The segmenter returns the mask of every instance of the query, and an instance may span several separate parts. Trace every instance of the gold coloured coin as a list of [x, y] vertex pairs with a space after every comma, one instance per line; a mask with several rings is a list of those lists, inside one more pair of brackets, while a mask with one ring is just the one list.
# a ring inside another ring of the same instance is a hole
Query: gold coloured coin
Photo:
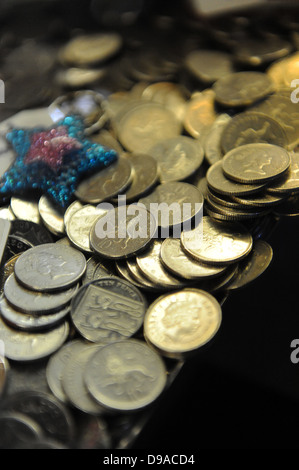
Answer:
[[208, 216], [204, 216], [202, 225], [190, 231], [182, 232], [181, 237], [182, 246], [184, 250], [196, 259], [204, 263], [215, 265], [227, 265], [239, 261], [248, 255], [252, 248], [253, 240], [251, 235], [243, 225], [238, 223], [224, 223], [214, 220]]
[[149, 308], [145, 316], [144, 323], [144, 335], [147, 341], [162, 354], [169, 357], [180, 357], [197, 351], [209, 342], [216, 334], [220, 327], [222, 319], [222, 313], [220, 305], [216, 299], [208, 293], [199, 289], [187, 288], [177, 292], [164, 295], [158, 298]]

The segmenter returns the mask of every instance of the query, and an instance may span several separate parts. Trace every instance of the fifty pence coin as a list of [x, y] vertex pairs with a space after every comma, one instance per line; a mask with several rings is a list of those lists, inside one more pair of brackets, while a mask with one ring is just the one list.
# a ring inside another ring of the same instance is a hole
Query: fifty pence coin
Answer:
[[86, 260], [84, 255], [74, 248], [58, 244], [52, 243], [38, 246], [31, 249], [22, 254], [18, 259], [15, 265], [15, 274], [18, 281], [28, 288], [42, 292], [48, 292], [60, 289], [65, 289], [78, 282], [84, 274], [86, 267]]
[[146, 301], [143, 295], [135, 286], [120, 278], [114, 277], [110, 277], [94, 281], [81, 287], [71, 303], [71, 317], [74, 325], [80, 334], [86, 339], [91, 342], [104, 344], [130, 337], [136, 333], [140, 328], [142, 324], [147, 305]]
[[89, 391], [96, 401], [110, 410], [125, 411], [137, 410], [146, 407], [158, 398], [164, 390], [166, 383], [166, 369], [163, 361], [160, 356], [143, 342], [135, 340], [128, 340], [119, 342], [106, 346], [101, 349], [92, 357], [87, 366], [85, 373], [85, 382]]
[[177, 292], [164, 295], [160, 297], [150, 305], [145, 318], [144, 325], [144, 335], [147, 341], [161, 353], [166, 356], [171, 357], [182, 357], [187, 354], [193, 353], [197, 351], [211, 340], [216, 334], [220, 327], [222, 319], [222, 313], [220, 305], [214, 297], [207, 292], [197, 289], [188, 288]]

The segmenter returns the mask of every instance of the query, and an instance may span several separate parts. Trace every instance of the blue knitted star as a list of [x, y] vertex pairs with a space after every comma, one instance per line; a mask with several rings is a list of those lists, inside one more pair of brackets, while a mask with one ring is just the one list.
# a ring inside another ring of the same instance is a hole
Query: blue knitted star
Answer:
[[97, 171], [109, 165], [117, 159], [117, 152], [87, 140], [84, 134], [84, 125], [81, 116], [68, 116], [48, 129], [35, 128], [31, 130], [14, 129], [5, 136], [11, 143], [17, 154], [15, 162], [11, 168], [0, 178], [0, 197], [15, 195], [37, 189], [43, 192], [62, 208], [66, 208], [69, 204], [79, 182], [84, 176], [92, 171]]

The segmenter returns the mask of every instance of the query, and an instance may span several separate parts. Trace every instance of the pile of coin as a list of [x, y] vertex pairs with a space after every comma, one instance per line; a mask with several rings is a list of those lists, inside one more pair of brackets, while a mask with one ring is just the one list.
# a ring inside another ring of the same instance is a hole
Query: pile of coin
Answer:
[[[193, 30], [189, 35], [178, 33], [178, 40], [169, 46], [162, 29], [156, 35], [149, 29], [149, 42], [142, 35], [134, 37], [116, 32], [79, 34], [57, 48], [54, 69], [52, 59], [44, 70], [55, 77], [51, 93], [56, 92], [55, 99], [47, 101], [47, 107], [11, 115], [0, 127], [4, 133], [11, 127], [35, 127], [43, 123], [47, 126], [70, 113], [83, 115], [88, 139], [117, 150], [119, 157], [112, 166], [81, 179], [69, 208], [62, 210], [43, 194], [16, 194], [2, 202], [0, 217], [9, 220], [9, 230], [2, 226], [1, 255], [0, 339], [5, 344], [5, 359], [0, 357], [0, 417], [1, 429], [0, 448], [107, 448], [132, 445], [137, 417], [149, 412], [168, 387], [189, 355], [204, 352], [206, 346], [216, 339], [222, 323], [222, 308], [229, 294], [255, 280], [269, 267], [273, 255], [271, 247], [265, 239], [282, 216], [299, 214], [299, 109], [292, 99], [292, 80], [296, 79], [299, 61], [294, 44], [278, 35], [266, 34], [262, 42], [247, 31], [248, 39], [236, 40], [235, 33], [216, 28], [204, 33], [214, 36], [210, 49], [205, 48]], [[2, 175], [15, 159], [5, 140], [0, 138]], [[34, 86], [10, 107], [11, 114], [26, 107]], [[9, 71], [25, 46], [7, 55], [4, 71]], [[41, 50], [32, 42], [25, 47], [29, 56]], [[152, 207], [164, 205], [175, 211], [152, 213]], [[40, 105], [45, 105], [45, 86], [41, 88]], [[226, 44], [226, 50], [217, 46], [219, 41]], [[136, 223], [136, 212], [143, 223]], [[40, 97], [36, 93], [32, 107]]]

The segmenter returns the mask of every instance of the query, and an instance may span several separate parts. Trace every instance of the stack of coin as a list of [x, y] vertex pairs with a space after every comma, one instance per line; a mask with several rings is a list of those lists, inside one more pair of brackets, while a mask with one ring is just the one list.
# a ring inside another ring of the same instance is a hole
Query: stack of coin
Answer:
[[[2, 201], [0, 216], [10, 220], [10, 233], [3, 237], [0, 313], [0, 340], [4, 341], [6, 360], [0, 368], [0, 424], [8, 439], [0, 438], [0, 448], [10, 447], [13, 436], [9, 432], [13, 425], [19, 438], [12, 445], [51, 448], [90, 446], [109, 447], [122, 440], [128, 444], [130, 437], [121, 435], [113, 444], [105, 426], [134, 429], [130, 412], [148, 408], [167, 388], [182, 363], [192, 354], [201, 352], [216, 339], [222, 320], [222, 307], [227, 295], [253, 281], [269, 267], [273, 255], [271, 246], [262, 239], [282, 216], [299, 214], [299, 114], [292, 82], [297, 76], [299, 59], [290, 40], [266, 32], [256, 38], [249, 27], [241, 34], [236, 20], [231, 31], [216, 25], [208, 31], [203, 28], [204, 43], [211, 37], [210, 49], [201, 46], [201, 39], [193, 29], [187, 34], [170, 25], [165, 42], [165, 31], [148, 31], [148, 36], [129, 30], [123, 36], [117, 32], [70, 34], [71, 40], [60, 45], [57, 57], [55, 88], [50, 90], [50, 73], [40, 92], [29, 103], [37, 84], [22, 91], [22, 101], [16, 91], [19, 80], [7, 87], [9, 101], [16, 97], [11, 109], [45, 103], [40, 96], [45, 88], [56, 94], [46, 104], [48, 108], [20, 113], [1, 123], [0, 130], [39, 126], [44, 119], [56, 121], [70, 112], [82, 114], [89, 139], [118, 151], [118, 160], [103, 171], [87, 176], [79, 182], [71, 205], [63, 212], [42, 194], [16, 195]], [[7, 57], [5, 69], [15, 68], [26, 49], [31, 59], [43, 46], [21, 47]], [[14, 162], [14, 156], [1, 136], [1, 175]], [[74, 407], [85, 437], [73, 440], [76, 425], [72, 419]], [[168, 214], [152, 213], [152, 206], [162, 204], [179, 209]], [[137, 207], [143, 224], [137, 224], [135, 218]], [[93, 436], [87, 444], [88, 430]], [[118, 412], [124, 421], [116, 421]], [[15, 395], [14, 387], [23, 393]], [[184, 214], [185, 204], [191, 209]], [[26, 366], [32, 365], [30, 375]]]
[[6, 280], [4, 284], [4, 292], [0, 302], [1, 320], [1, 338], [5, 343], [5, 354], [7, 358], [17, 361], [27, 361], [39, 359], [49, 356], [63, 345], [69, 335], [70, 329], [68, 315], [70, 311], [70, 302], [78, 289], [79, 283], [86, 269], [86, 261], [84, 255], [73, 248], [51, 243], [53, 244], [44, 244], [31, 248], [17, 257], [13, 265], [13, 271]]

